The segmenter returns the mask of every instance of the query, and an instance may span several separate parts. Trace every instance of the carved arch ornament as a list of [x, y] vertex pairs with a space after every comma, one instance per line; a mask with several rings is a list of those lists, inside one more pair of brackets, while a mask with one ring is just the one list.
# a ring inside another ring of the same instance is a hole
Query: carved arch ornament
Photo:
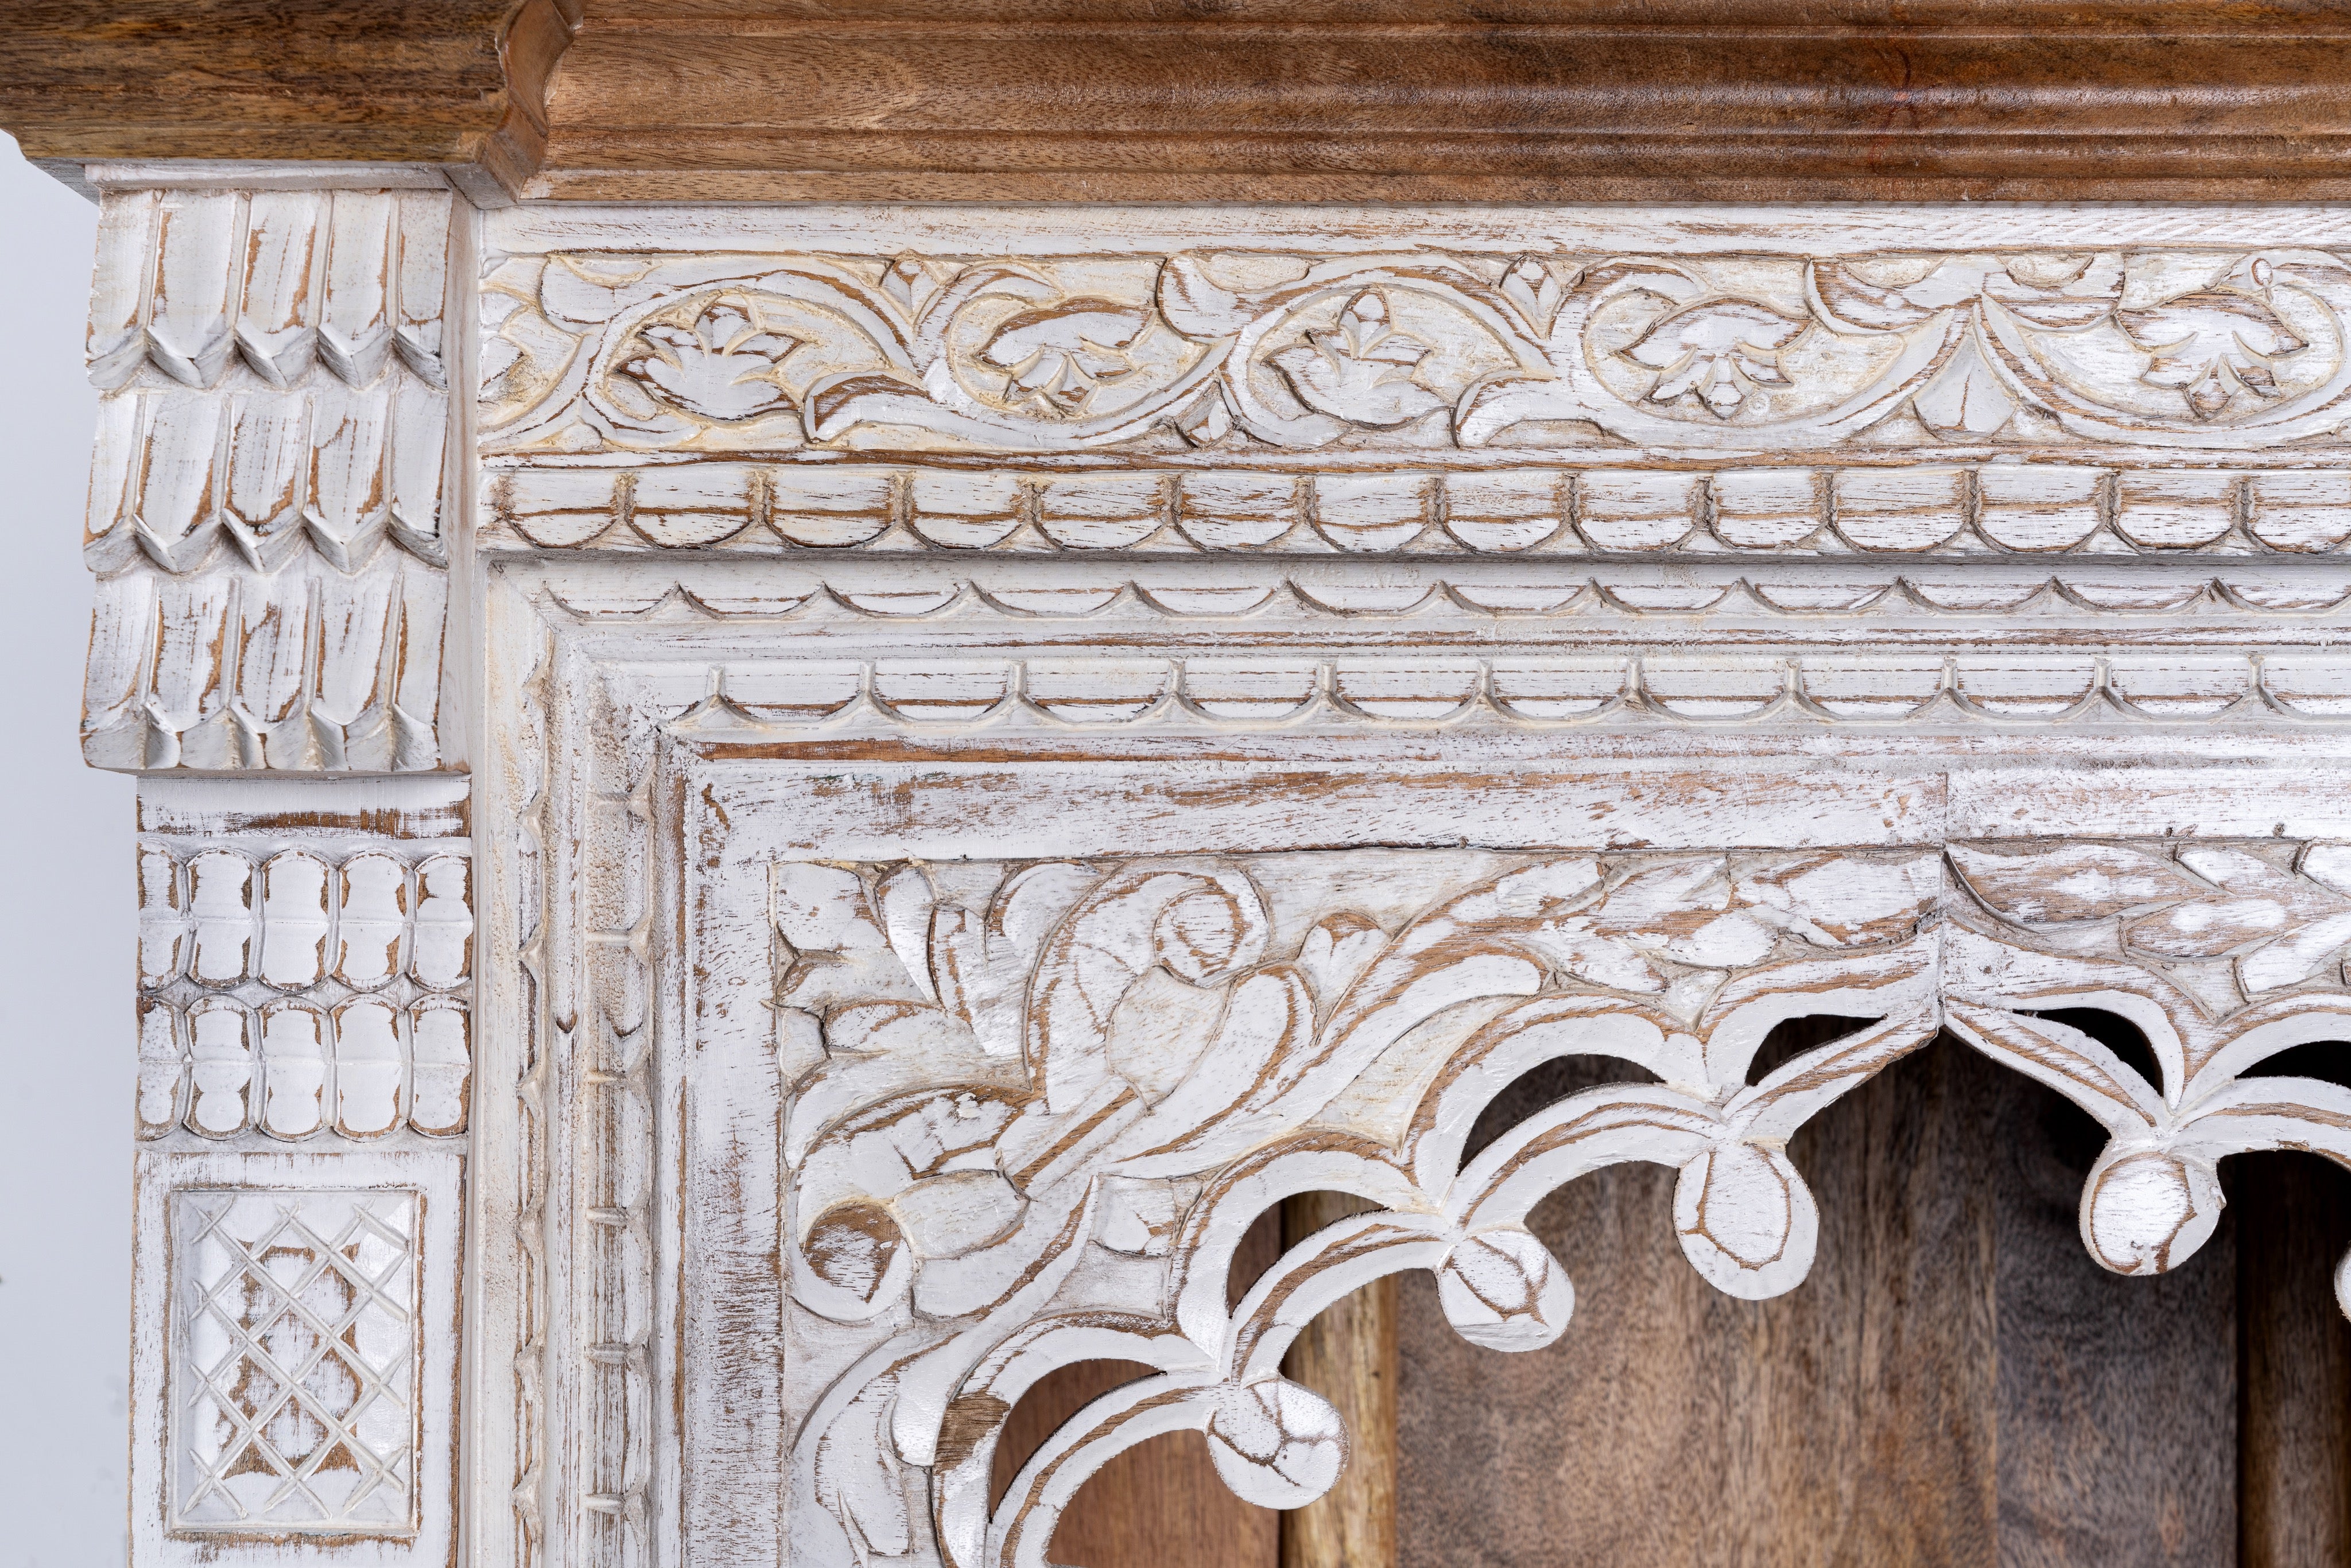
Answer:
[[[358, 183], [108, 171], [89, 364], [106, 392], [88, 533], [99, 589], [83, 744], [141, 786], [136, 1553], [140, 1561], [664, 1564], [703, 1542], [743, 1563], [1042, 1568], [1058, 1512], [1107, 1458], [1160, 1432], [1194, 1428], [1241, 1497], [1290, 1508], [1330, 1487], [1349, 1445], [1333, 1408], [1279, 1369], [1316, 1313], [1382, 1274], [1426, 1269], [1457, 1330], [1497, 1351], [1550, 1346], [1571, 1320], [1569, 1272], [1523, 1223], [1546, 1194], [1614, 1162], [1671, 1166], [1676, 1239], [1711, 1284], [1750, 1300], [1795, 1289], [1813, 1261], [1818, 1216], [1788, 1139], [1845, 1092], [1944, 1031], [2077, 1103], [2109, 1135], [2081, 1200], [2085, 1244], [2118, 1274], [2180, 1267], [2213, 1231], [2227, 1155], [2301, 1148], [2351, 1165], [2351, 1091], [2264, 1070], [2296, 1045], [2351, 1040], [2351, 817], [2342, 810], [2351, 616], [2351, 225], [2325, 209], [1385, 209], [1332, 225], [1308, 209], [470, 208], [423, 168]], [[989, 1503], [1004, 1418], [1047, 1371], [1099, 1357], [1156, 1367], [1065, 1424]], [[1303, 1240], [1228, 1308], [1234, 1246], [1270, 1204], [1316, 1190], [1375, 1205]], [[1615, 1058], [1629, 1081], [1576, 1094], [1473, 1151], [1479, 1112], [1529, 1068], [1567, 1053]], [[2054, 1014], [2116, 1013], [2152, 1047], [2152, 1077]], [[1775, 1025], [1826, 1015], [1850, 1032], [1756, 1074]]]
[[[2167, 1271], [2192, 1256], [2220, 1218], [2219, 1159], [2252, 1150], [2303, 1149], [2351, 1164], [2351, 1091], [2313, 1079], [2247, 1075], [2280, 1051], [2346, 1033], [2341, 949], [2351, 925], [2288, 927], [2262, 900], [2351, 868], [2351, 851], [2315, 845], [2285, 863], [2241, 848], [1950, 846], [1946, 853], [1456, 858], [1380, 869], [1420, 895], [1390, 925], [1341, 903], [1328, 870], [1233, 857], [979, 866], [784, 864], [777, 915], [789, 962], [779, 995], [823, 1034], [824, 1060], [800, 1081], [785, 1138], [799, 1201], [791, 1296], [856, 1358], [814, 1405], [794, 1447], [793, 1484], [820, 1538], [860, 1560], [904, 1555], [926, 1508], [945, 1562], [1040, 1568], [1060, 1511], [1110, 1457], [1167, 1430], [1204, 1429], [1218, 1472], [1243, 1499], [1276, 1509], [1310, 1502], [1336, 1479], [1348, 1443], [1337, 1411], [1280, 1372], [1291, 1341], [1318, 1312], [1380, 1274], [1427, 1269], [1453, 1328], [1493, 1351], [1541, 1350], [1565, 1331], [1575, 1297], [1565, 1269], [1523, 1226], [1529, 1209], [1562, 1185], [1611, 1164], [1646, 1160], [1677, 1171], [1672, 1225], [1691, 1267], [1729, 1295], [1761, 1300], [1797, 1287], [1813, 1262], [1818, 1213], [1786, 1143], [1806, 1119], [1948, 1028], [1974, 1049], [2064, 1093], [2109, 1132], [2081, 1198], [2082, 1238], [2100, 1264], [2120, 1275]], [[1100, 1356], [1160, 1368], [1084, 1407], [1035, 1452], [991, 1512], [990, 1464], [1005, 1416], [1045, 1370]], [[1611, 1056], [1649, 1076], [1562, 1099], [1464, 1159], [1470, 1126], [1502, 1088], [1548, 1058]], [[1377, 1206], [1293, 1246], [1228, 1310], [1228, 1274], [1243, 1231], [1283, 1197], [1341, 1190]], [[1820, 1013], [1854, 1020], [1852, 1031], [1749, 1080], [1755, 1053], [1776, 1023]], [[2154, 1046], [2159, 1082], [2049, 1012], [2085, 1007], [2121, 1014]], [[2200, 997], [2163, 973], [2188, 952], [2204, 956]], [[2208, 966], [2231, 940], [2248, 1005]], [[2350, 1255], [2335, 1270], [2338, 1299], [2351, 1297]]]

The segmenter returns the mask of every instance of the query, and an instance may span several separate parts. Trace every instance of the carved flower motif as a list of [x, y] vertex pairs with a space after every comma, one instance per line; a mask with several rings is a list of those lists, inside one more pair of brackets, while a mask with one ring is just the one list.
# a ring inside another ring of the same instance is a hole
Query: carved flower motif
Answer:
[[1729, 418], [1745, 400], [1750, 388], [1788, 386], [1789, 381], [1777, 363], [1778, 354], [1802, 334], [1809, 323], [1757, 301], [1732, 298], [1705, 301], [1669, 313], [1622, 353], [1627, 359], [1661, 373], [1647, 395], [1650, 401], [1669, 403], [1694, 392], [1718, 417]]
[[1391, 328], [1388, 302], [1377, 290], [1366, 289], [1347, 302], [1332, 329], [1307, 332], [1308, 342], [1272, 355], [1272, 362], [1297, 396], [1311, 409], [1357, 424], [1384, 429], [1404, 425], [1442, 406], [1442, 399], [1410, 379], [1412, 371], [1430, 351], [1429, 345]]
[[1100, 384], [1121, 379], [1134, 369], [1127, 353], [1148, 324], [1144, 308], [1095, 298], [1078, 298], [1019, 313], [1002, 323], [980, 353], [985, 363], [1008, 372], [1007, 399], [1014, 402], [1033, 402], [1051, 414], [1069, 416], [1082, 413]]
[[2018, 402], [1980, 347], [1988, 332], [1997, 336], [1999, 324], [2011, 322], [2043, 332], [2080, 333], [2108, 323], [2125, 284], [2125, 270], [2114, 257], [2093, 252], [1985, 257], [1896, 256], [1819, 262], [1808, 273], [1830, 329], [1907, 333], [1958, 310], [1970, 319], [1940, 366], [1916, 392], [1912, 410], [1929, 430], [1988, 437], [2006, 426], [2018, 411]]
[[1509, 265], [1499, 286], [1499, 290], [1520, 312], [1530, 327], [1539, 334], [1549, 334], [1565, 298], [1565, 288], [1540, 257], [1524, 255]]
[[2261, 402], [2279, 396], [2273, 361], [2301, 352], [2309, 345], [2288, 328], [2268, 298], [2273, 274], [2270, 262], [2256, 258], [2211, 287], [2181, 295], [2147, 308], [2118, 310], [2117, 319], [2135, 344], [2153, 356], [2142, 380], [2154, 385], [2179, 390], [2199, 419], [2219, 417], [2241, 394]]
[[638, 336], [652, 351], [623, 362], [620, 371], [662, 400], [703, 418], [727, 423], [793, 409], [790, 394], [772, 377], [779, 365], [802, 341], [796, 337], [763, 330], [741, 306], [722, 299], [707, 306], [689, 328], [664, 322], [644, 328]]

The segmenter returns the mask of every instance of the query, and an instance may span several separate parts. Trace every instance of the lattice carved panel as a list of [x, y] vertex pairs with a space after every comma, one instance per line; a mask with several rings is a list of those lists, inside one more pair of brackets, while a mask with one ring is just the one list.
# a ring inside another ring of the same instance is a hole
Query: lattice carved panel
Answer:
[[332, 1155], [149, 1149], [142, 1150], [136, 1182], [141, 1228], [162, 1244], [141, 1253], [134, 1286], [140, 1332], [134, 1343], [133, 1550], [141, 1561], [184, 1563], [248, 1560], [297, 1544], [337, 1561], [385, 1565], [446, 1563], [456, 1550], [455, 1479], [462, 1160], [453, 1149], [391, 1148]]
[[417, 1527], [416, 1396], [420, 1307], [415, 1284], [420, 1204], [414, 1191], [360, 1194], [183, 1189], [172, 1194], [172, 1236], [184, 1271], [174, 1291], [184, 1321], [175, 1345], [175, 1528], [183, 1532], [283, 1530], [290, 1532], [411, 1534]]

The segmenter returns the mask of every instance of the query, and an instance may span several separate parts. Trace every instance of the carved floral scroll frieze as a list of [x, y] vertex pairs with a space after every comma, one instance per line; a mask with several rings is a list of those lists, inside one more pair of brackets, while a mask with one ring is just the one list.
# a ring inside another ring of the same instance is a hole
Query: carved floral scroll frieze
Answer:
[[489, 258], [483, 282], [485, 426], [493, 451], [740, 451], [904, 445], [1038, 453], [1159, 444], [1452, 447], [1614, 440], [1642, 447], [1809, 448], [1858, 438], [1969, 443], [2067, 439], [2179, 447], [2260, 447], [2331, 434], [2351, 415], [2351, 267], [2325, 250], [2111, 248], [2033, 252], [1637, 256], [1454, 253], [1435, 246], [1379, 254], [1190, 250], [1154, 256], [750, 255], [569, 251]]
[[[1220, 1475], [1248, 1500], [1293, 1508], [1328, 1490], [1348, 1444], [1335, 1410], [1280, 1374], [1289, 1343], [1321, 1310], [1384, 1272], [1430, 1270], [1448, 1321], [1474, 1344], [1522, 1352], [1559, 1339], [1574, 1304], [1566, 1270], [1523, 1227], [1530, 1207], [1575, 1176], [1628, 1159], [1677, 1168], [1676, 1235], [1694, 1268], [1734, 1296], [1768, 1298], [1800, 1283], [1813, 1259], [1818, 1218], [1786, 1141], [1805, 1121], [1944, 1028], [2076, 1100], [2113, 1134], [2083, 1194], [2084, 1240], [2116, 1272], [2158, 1272], [2183, 1262], [2218, 1222], [2217, 1160], [2250, 1149], [2304, 1148], [2351, 1164], [2351, 1092], [2311, 1079], [2255, 1075], [2279, 1051], [2351, 1036], [2342, 845], [2049, 843], [1888, 852], [1605, 856], [1383, 852], [984, 864], [782, 862], [774, 869], [779, 1004], [821, 1051], [795, 1091], [783, 1135], [792, 1189], [794, 1342], [825, 1379], [808, 1388], [793, 1450], [794, 1521], [822, 1559], [891, 1560], [937, 1551], [950, 1564], [1040, 1567], [1059, 1512], [1112, 1455], [1167, 1430], [1204, 1430]], [[1051, 1366], [1098, 1356], [1158, 1369], [1099, 1398], [1045, 1440], [991, 1508], [993, 1451], [1010, 1407]], [[1274, 1202], [1312, 1190], [1347, 1191], [1377, 1206], [1296, 1244], [1228, 1310], [1228, 1275], [1240, 1234]], [[1616, 1057], [1641, 1081], [1583, 1091], [1470, 1150], [1478, 1113], [1531, 1066], [1565, 1053]], [[2161, 1072], [2152, 1082], [2052, 1010], [2115, 1011], [2147, 1034]], [[1851, 1020], [1844, 1037], [1750, 1073], [1775, 1024], [1818, 1014]]]

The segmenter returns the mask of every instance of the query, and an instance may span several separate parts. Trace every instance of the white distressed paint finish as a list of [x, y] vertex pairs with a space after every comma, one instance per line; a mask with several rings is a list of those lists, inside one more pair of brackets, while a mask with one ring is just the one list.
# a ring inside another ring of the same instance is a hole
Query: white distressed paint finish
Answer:
[[346, 1138], [374, 1139], [405, 1125], [420, 1134], [448, 1138], [465, 1131], [472, 1061], [470, 862], [465, 840], [393, 840], [346, 831], [253, 831], [217, 822], [214, 832], [146, 833], [141, 845], [140, 1136], [163, 1139], [177, 1126], [215, 1139], [256, 1130], [274, 1139], [303, 1141], [330, 1131]]
[[[1640, 459], [1719, 452], [1752, 461], [1844, 447], [2031, 451], [2088, 443], [2191, 454], [2256, 451], [2335, 433], [2351, 384], [2343, 324], [2351, 271], [2325, 249], [2160, 239], [2118, 211], [2104, 234], [2020, 245], [1990, 220], [1977, 246], [1886, 222], [1868, 243], [1799, 212], [1775, 225], [1777, 251], [1620, 251], [1532, 234], [1498, 244], [1477, 215], [1399, 213], [1316, 244], [1101, 247], [1060, 254], [1020, 245], [1054, 218], [937, 222], [935, 240], [899, 250], [665, 250], [643, 221], [517, 222], [538, 242], [488, 256], [482, 296], [485, 450], [499, 455], [928, 450], [997, 454], [1378, 452], [1384, 468], [1416, 452], [1614, 447], [1630, 466], [1596, 462], [1583, 530], [1601, 549], [1687, 532], [1689, 479]], [[1932, 473], [1894, 487], [1865, 477], [1853, 501], [1886, 541], [1928, 542], [1954, 507], [2010, 549], [2069, 549], [2119, 512], [2130, 544], [2155, 549], [2209, 544], [2234, 522], [2241, 486], [2228, 473], [2114, 479], [2099, 466], [2055, 465], [1964, 470], [1957, 497]], [[1359, 549], [1410, 538], [1436, 497], [1409, 466], [1319, 479], [1322, 505]], [[1719, 510], [1725, 542], [1759, 549], [1800, 539], [1821, 526], [1810, 474], [1733, 473]], [[908, 476], [939, 545], [998, 543], [1018, 514], [1015, 479], [950, 469]], [[786, 474], [775, 493], [786, 538], [855, 533], [879, 474], [851, 470], [839, 481]], [[1559, 477], [1538, 471], [1468, 481], [1464, 517], [1525, 531], [1579, 511]], [[774, 472], [685, 476], [647, 470], [648, 512], [764, 511]], [[1207, 532], [1228, 549], [1280, 514], [1288, 486], [1248, 473], [1207, 476], [1196, 497]], [[1135, 517], [1135, 496], [1071, 488], [1063, 528], [1099, 547]], [[2274, 487], [2267, 512], [2341, 505], [2324, 483]], [[528, 486], [542, 507], [562, 488], [543, 476]], [[572, 493], [592, 495], [594, 474], [572, 472]]]
[[417, 1403], [421, 1193], [399, 1188], [361, 1193], [187, 1188], [173, 1191], [168, 1223], [182, 1271], [172, 1289], [185, 1322], [173, 1346], [172, 1416], [177, 1422], [172, 1524], [180, 1534], [282, 1530], [296, 1534], [411, 1534], [418, 1526]]
[[141, 1150], [134, 1182], [142, 1243], [134, 1272], [131, 1540], [135, 1561], [160, 1563], [337, 1562], [392, 1568], [447, 1563], [459, 1549], [456, 1496], [463, 1155], [455, 1148], [387, 1147], [328, 1155], [151, 1145]]
[[[1529, 1351], [1558, 1338], [1574, 1299], [1560, 1265], [1521, 1227], [1532, 1204], [1582, 1173], [1634, 1159], [1677, 1169], [1675, 1232], [1694, 1268], [1722, 1290], [1752, 1300], [1793, 1289], [1812, 1264], [1817, 1218], [1785, 1141], [1802, 1121], [1944, 1027], [2070, 1096], [2111, 1134], [2081, 1200], [2084, 1241], [2117, 1273], [2160, 1272], [2187, 1260], [2219, 1220], [2218, 1160], [2247, 1150], [2300, 1148], [2351, 1163], [2351, 1094], [2326, 1082], [2244, 1075], [2281, 1050], [2346, 1034], [2351, 851], [2343, 846], [1950, 845], [1939, 852], [1598, 857], [1360, 850], [1283, 855], [867, 864], [782, 861], [773, 869], [786, 1040], [802, 1071], [787, 1108], [793, 1349], [840, 1375], [797, 1389], [793, 1522], [809, 1563], [905, 1552], [933, 1509], [947, 1561], [1040, 1568], [1059, 1510], [1113, 1454], [1165, 1430], [1204, 1428], [1226, 1480], [1251, 1501], [1295, 1507], [1329, 1487], [1345, 1438], [1322, 1399], [1279, 1378], [1283, 1351], [1317, 1311], [1380, 1273], [1429, 1268], [1453, 1326], [1478, 1345]], [[995, 1434], [1022, 1392], [1060, 1362], [1100, 1355], [1147, 1362], [1162, 1374], [1101, 1397], [1040, 1448], [994, 1510], [987, 1502]], [[1463, 1138], [1485, 1104], [1534, 1064], [1569, 1053], [1619, 1057], [1659, 1079], [1572, 1095], [1462, 1163]], [[1238, 1238], [1271, 1202], [1316, 1189], [1347, 1191], [1380, 1206], [1296, 1245], [1228, 1312], [1227, 1274]], [[2070, 1006], [2120, 1012], [2153, 1041], [2162, 1078], [2150, 1083], [2084, 1033], [2036, 1014]], [[1813, 1013], [1868, 1021], [1749, 1084], [1748, 1063], [1772, 1024]]]
[[464, 1215], [474, 1059], [471, 863], [464, 780], [213, 780], [162, 776], [142, 784], [139, 843], [139, 1211], [134, 1385], [134, 1554], [139, 1562], [337, 1562], [440, 1564], [458, 1551], [461, 1310], [466, 1291]]
[[[1161, 1430], [1196, 1429], [1240, 1496], [1290, 1508], [1332, 1485], [1350, 1441], [1332, 1407], [1278, 1375], [1283, 1350], [1320, 1309], [1382, 1273], [1426, 1268], [1458, 1331], [1497, 1351], [1552, 1344], [1574, 1291], [1521, 1221], [1559, 1184], [1623, 1159], [1677, 1170], [1676, 1235], [1704, 1278], [1750, 1299], [1799, 1284], [1817, 1230], [1788, 1134], [1941, 1027], [2082, 1103], [2112, 1139], [2082, 1198], [2085, 1245], [2118, 1274], [2177, 1267], [2212, 1229], [2227, 1155], [2291, 1145], [2351, 1163], [2341, 1090], [2248, 1073], [2278, 1051], [2351, 1027], [2351, 818], [2346, 813], [2351, 284], [2334, 214], [2160, 208], [1577, 210], [466, 208], [426, 177], [196, 179], [109, 172], [89, 361], [107, 394], [88, 532], [100, 585], [85, 739], [92, 762], [148, 772], [139, 841], [139, 1561], [843, 1564], [1044, 1565], [1057, 1512], [1111, 1455]], [[270, 1238], [343, 1303], [364, 1375], [277, 1379], [368, 1455], [317, 1484], [254, 1479], [318, 1454], [212, 1390], [298, 1354], [287, 1327], [241, 1253]], [[991, 1447], [1010, 1404], [1053, 1367], [1107, 1355], [1158, 1368], [1065, 1426], [991, 1509]], [[1573, 1051], [1619, 1056], [1663, 1080], [1589, 1091], [1461, 1159], [1477, 1112], [1526, 1066]], [[1228, 1312], [1231, 1247], [1269, 1202], [1330, 1187], [1380, 1206], [1309, 1239]], [[1871, 1020], [1751, 1085], [1747, 1065], [1773, 1022], [1813, 1012]], [[2154, 1082], [2042, 1012], [2116, 1010], [2156, 1044]]]
[[415, 770], [441, 767], [442, 650], [448, 601], [444, 497], [465, 455], [452, 448], [451, 347], [443, 337], [449, 298], [465, 294], [471, 225], [445, 192], [196, 189], [115, 191], [104, 196], [87, 355], [91, 380], [104, 392], [84, 551], [100, 583], [85, 689], [84, 754], [94, 766], [127, 769]]

